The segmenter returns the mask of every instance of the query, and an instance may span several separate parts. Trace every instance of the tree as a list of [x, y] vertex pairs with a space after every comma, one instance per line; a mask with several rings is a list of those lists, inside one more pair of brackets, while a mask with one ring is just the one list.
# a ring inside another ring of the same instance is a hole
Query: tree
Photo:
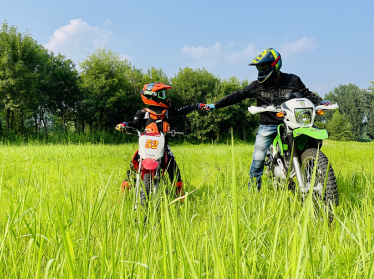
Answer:
[[6, 112], [7, 137], [9, 134], [9, 129], [13, 128], [17, 133], [15, 115], [17, 111], [20, 115], [21, 125], [21, 130], [23, 130], [24, 117], [29, 111], [35, 109], [37, 93], [37, 87], [41, 69], [43, 68], [43, 64], [47, 55], [47, 51], [40, 45], [27, 33], [20, 33], [17, 28], [13, 26], [9, 27], [5, 21], [1, 26], [0, 33], [0, 98], [2, 106]]
[[48, 87], [48, 101], [47, 105], [50, 112], [61, 117], [65, 132], [67, 132], [67, 114], [75, 111], [79, 96], [77, 79], [78, 81], [78, 72], [75, 68], [75, 64], [71, 60], [60, 54], [54, 56], [52, 52], [49, 56], [46, 68], [46, 75], [45, 80]]
[[371, 85], [368, 89], [365, 94], [364, 105], [366, 126], [366, 132], [368, 136], [372, 139], [374, 139], [374, 80], [373, 82], [372, 80]]
[[126, 95], [134, 91], [133, 86], [130, 81], [126, 76], [131, 66], [126, 60], [122, 60], [119, 54], [104, 48], [99, 48], [80, 64], [82, 70], [81, 77], [82, 81], [81, 84], [82, 88], [86, 94], [84, 102], [84, 108], [91, 112], [87, 120], [91, 125], [96, 124], [100, 132], [104, 126], [114, 126], [116, 122], [115, 119], [122, 109], [126, 104]]
[[[189, 105], [195, 103], [206, 103], [208, 97], [214, 90], [216, 85], [220, 82], [219, 78], [210, 73], [205, 69], [194, 69], [187, 67], [183, 69], [180, 69], [176, 76], [171, 79], [173, 89], [169, 94], [173, 104], [178, 107]], [[198, 111], [192, 113], [187, 117], [183, 116], [172, 119], [173, 126], [182, 131], [187, 135], [189, 131], [193, 131], [193, 137], [200, 139], [204, 137], [204, 135], [200, 135], [199, 127], [202, 127], [201, 119], [197, 120], [203, 112]], [[195, 124], [190, 124], [195, 121]], [[201, 123], [197, 126], [195, 125]]]
[[336, 111], [333, 115], [332, 119], [327, 125], [327, 130], [329, 134], [329, 138], [332, 140], [343, 141], [348, 141], [356, 139], [352, 131], [352, 127], [351, 123], [347, 120], [346, 116], [342, 114], [338, 111]]
[[[352, 131], [355, 140], [358, 140], [362, 135], [364, 124], [364, 120], [365, 112], [363, 106], [364, 95], [365, 91], [358, 88], [360, 87], [353, 84], [349, 84], [347, 85], [340, 85], [333, 90], [326, 94], [325, 99], [335, 102], [339, 104], [339, 112], [345, 115], [352, 125]], [[333, 113], [326, 113], [325, 116], [326, 120], [331, 119]]]

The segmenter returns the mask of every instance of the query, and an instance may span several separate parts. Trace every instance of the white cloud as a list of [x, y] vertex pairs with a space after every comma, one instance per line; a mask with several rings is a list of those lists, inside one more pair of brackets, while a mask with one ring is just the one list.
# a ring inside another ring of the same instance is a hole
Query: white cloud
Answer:
[[320, 43], [319, 45], [314, 38], [309, 38], [305, 36], [303, 37], [297, 41], [287, 43], [278, 51], [280, 52], [282, 56], [286, 56], [306, 51], [310, 51], [315, 49], [319, 47]]
[[[248, 78], [251, 80], [255, 80], [257, 76], [257, 72], [255, 68], [247, 66], [255, 57], [265, 49], [272, 46], [260, 46], [250, 43], [244, 48], [240, 50], [237, 43], [231, 41], [224, 44], [217, 42], [212, 46], [208, 47], [200, 46], [194, 46], [186, 45], [181, 50], [182, 53], [189, 58], [187, 64], [189, 66], [193, 68], [205, 68], [209, 71], [225, 78], [233, 75], [244, 78]], [[280, 52], [283, 58], [295, 54], [314, 50], [321, 45], [313, 38], [305, 36], [296, 41], [287, 41], [280, 45], [275, 42], [273, 47]], [[325, 90], [326, 86], [320, 85], [317, 92]]]
[[216, 42], [214, 46], [210, 47], [194, 46], [187, 46], [183, 47], [181, 51], [193, 61], [189, 65], [193, 67], [204, 67], [210, 70], [215, 70], [228, 64], [233, 65], [243, 63], [249, 63], [252, 58], [254, 58], [258, 51], [255, 49], [255, 45], [250, 43], [245, 49], [238, 52], [231, 50], [235, 46], [235, 42], [229, 42], [227, 45], [223, 46], [220, 42]]
[[252, 59], [258, 54], [258, 52], [255, 48], [255, 45], [251, 43], [245, 48], [245, 49], [239, 52], [235, 52], [233, 51], [228, 54], [226, 58], [228, 62], [236, 64], [236, 63], [240, 63], [244, 61], [246, 61], [245, 63], [249, 64]]
[[71, 21], [68, 25], [60, 27], [59, 29], [55, 30], [52, 36], [49, 40], [44, 46], [48, 49], [56, 53], [60, 53], [71, 59], [76, 62], [80, 61], [86, 57], [88, 53], [93, 51], [97, 48], [105, 46], [111, 37], [112, 32], [107, 30], [96, 27], [90, 26], [85, 22], [80, 19], [69, 20]]
[[105, 25], [109, 25], [113, 22], [112, 21], [108, 19], [102, 24]]
[[129, 56], [131, 55], [123, 54], [121, 54], [119, 55], [122, 60], [124, 60], [131, 61], [133, 57]]
[[186, 46], [182, 49], [182, 53], [183, 53], [190, 57], [194, 59], [202, 59], [211, 58], [219, 56], [219, 55], [221, 51], [221, 47], [220, 42], [216, 42], [216, 43], [213, 47], [209, 47], [205, 48], [200, 46], [198, 47], [193, 46], [189, 47], [190, 46]]
[[208, 69], [213, 69], [217, 67], [220, 55], [221, 55], [221, 46], [220, 42], [216, 42], [216, 44], [212, 47], [206, 47], [206, 48], [199, 46], [198, 47], [192, 46], [185, 46], [181, 51], [187, 56], [193, 59], [193, 63], [189, 65], [193, 67], [204, 67]]

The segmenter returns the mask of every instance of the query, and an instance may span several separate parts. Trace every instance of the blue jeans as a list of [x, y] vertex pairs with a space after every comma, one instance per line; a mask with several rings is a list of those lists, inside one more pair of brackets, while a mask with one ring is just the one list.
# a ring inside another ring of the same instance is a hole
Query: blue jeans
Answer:
[[249, 189], [253, 182], [253, 178], [255, 177], [258, 190], [260, 190], [261, 186], [261, 177], [263, 173], [265, 157], [268, 149], [276, 135], [278, 125], [260, 125], [258, 131], [255, 142], [254, 152], [253, 159], [250, 170], [250, 181], [248, 184]]

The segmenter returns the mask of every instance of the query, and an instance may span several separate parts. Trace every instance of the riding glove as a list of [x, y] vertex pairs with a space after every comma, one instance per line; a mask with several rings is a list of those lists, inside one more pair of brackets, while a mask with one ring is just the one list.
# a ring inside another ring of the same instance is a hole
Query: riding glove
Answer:
[[333, 104], [330, 102], [331, 101], [325, 100], [320, 103], [324, 105], [325, 106], [329, 106]]

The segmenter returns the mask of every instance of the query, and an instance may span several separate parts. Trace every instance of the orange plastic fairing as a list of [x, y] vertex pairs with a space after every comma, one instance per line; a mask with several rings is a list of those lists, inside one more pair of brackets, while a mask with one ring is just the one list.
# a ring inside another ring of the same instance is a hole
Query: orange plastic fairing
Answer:
[[157, 124], [154, 122], [151, 123], [145, 127], [146, 134], [147, 133], [159, 133], [158, 130]]
[[163, 124], [163, 131], [164, 133], [169, 132], [170, 132], [170, 124], [168, 122], [164, 121]]

